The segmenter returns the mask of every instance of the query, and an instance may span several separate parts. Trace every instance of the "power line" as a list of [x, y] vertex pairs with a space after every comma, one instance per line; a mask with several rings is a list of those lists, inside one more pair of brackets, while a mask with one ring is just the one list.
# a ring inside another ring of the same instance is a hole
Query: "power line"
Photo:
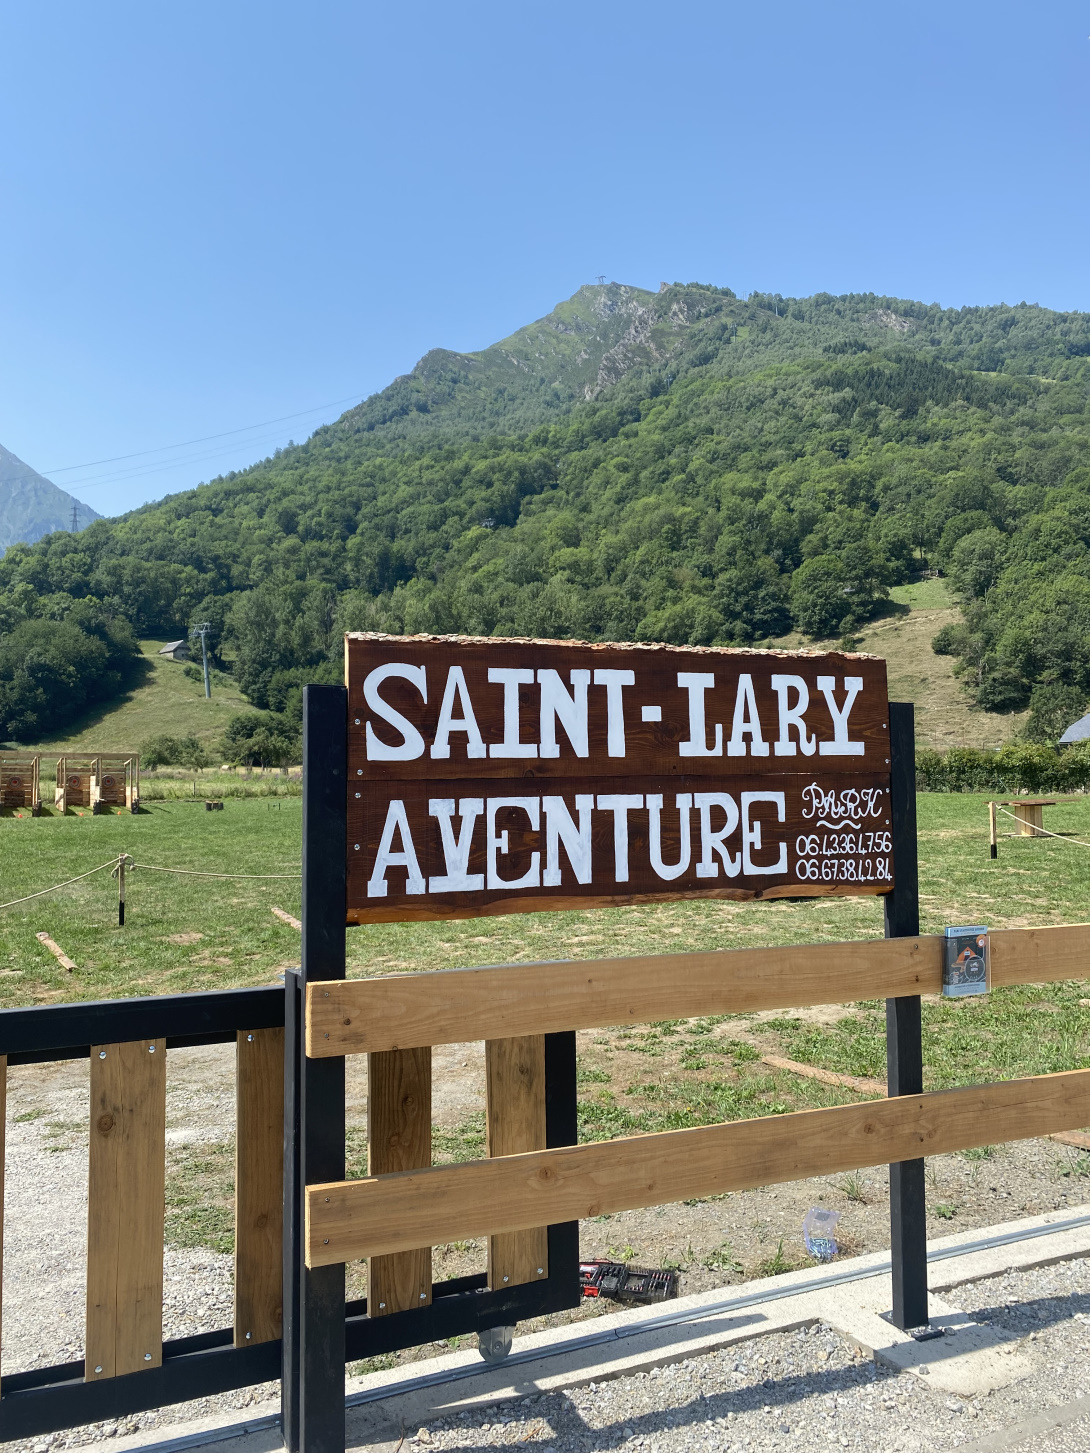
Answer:
[[[145, 465], [128, 465], [124, 471], [109, 471], [101, 476], [66, 482], [66, 487], [70, 490], [78, 489], [82, 495], [90, 490], [133, 479], [141, 479], [213, 460], [223, 459], [223, 445], [216, 449]], [[276, 442], [283, 436], [278, 432], [260, 436], [243, 443], [255, 450]]]
[[357, 391], [351, 395], [293, 414], [208, 436], [204, 436], [179, 443], [124, 455], [111, 457], [72, 466], [50, 468], [41, 472], [48, 476], [146, 456], [232, 436], [241, 433], [302, 417], [361, 397]]

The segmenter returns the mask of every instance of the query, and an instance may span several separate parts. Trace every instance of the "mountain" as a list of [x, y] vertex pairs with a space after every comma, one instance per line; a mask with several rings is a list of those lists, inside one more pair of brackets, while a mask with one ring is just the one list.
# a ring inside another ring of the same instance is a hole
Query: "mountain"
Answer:
[[77, 510], [77, 529], [101, 517], [96, 512], [40, 475], [10, 451], [0, 446], [0, 556], [10, 546], [17, 543], [32, 544], [53, 531], [71, 529], [73, 507]]
[[697, 321], [719, 311], [733, 292], [712, 288], [662, 286], [658, 294], [623, 284], [586, 285], [544, 317], [486, 349], [472, 354], [434, 348], [407, 374], [345, 414], [336, 426], [360, 436], [361, 444], [384, 450], [394, 444], [472, 438], [487, 433], [512, 433], [567, 414], [576, 402], [593, 399], [634, 368], [665, 363]]
[[38, 665], [24, 669], [38, 617], [101, 633], [105, 661], [120, 649], [119, 620], [143, 637], [181, 635], [195, 619], [211, 623], [210, 645], [255, 706], [295, 712], [302, 682], [338, 677], [341, 632], [355, 628], [759, 646], [784, 638], [839, 639], [899, 610], [894, 591], [928, 571], [945, 574], [962, 612], [935, 637], [971, 697], [986, 711], [1029, 711], [1038, 724], [1085, 710], [1090, 690], [1090, 315], [1017, 304], [957, 309], [870, 294], [738, 297], [727, 288], [674, 284], [654, 292], [614, 284], [585, 287], [545, 317], [480, 353], [430, 352], [414, 369], [297, 447], [119, 518], [9, 549], [0, 566], [0, 734], [38, 687]]

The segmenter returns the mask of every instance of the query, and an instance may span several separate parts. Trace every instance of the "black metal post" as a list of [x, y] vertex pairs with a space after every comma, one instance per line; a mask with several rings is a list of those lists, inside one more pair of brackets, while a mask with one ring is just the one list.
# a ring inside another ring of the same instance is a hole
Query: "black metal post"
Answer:
[[285, 1450], [296, 1453], [300, 1445], [300, 1402], [299, 1398], [301, 1275], [303, 1263], [302, 1233], [303, 1229], [301, 1168], [300, 1161], [300, 1067], [303, 1009], [303, 992], [301, 972], [289, 969], [285, 974], [284, 1181], [282, 1320], [281, 1420]]
[[[914, 710], [911, 703], [890, 703], [891, 821], [894, 889], [885, 899], [885, 937], [914, 937], [919, 935], [919, 904], [915, 781]], [[928, 1325], [925, 1180], [925, 1161], [920, 1159], [890, 1165], [892, 1293], [892, 1322], [902, 1330]], [[923, 1073], [921, 1000], [918, 994], [886, 1000], [888, 1095], [893, 1096], [923, 1094]]]
[[347, 761], [347, 690], [338, 686], [309, 686], [304, 689], [302, 963], [298, 984], [296, 1098], [297, 1130], [292, 1126], [292, 1172], [284, 1171], [292, 1196], [292, 1267], [299, 1284], [290, 1332], [287, 1319], [289, 1282], [285, 1282], [284, 1445], [293, 1453], [345, 1453], [345, 1276], [343, 1264], [309, 1270], [302, 1262], [303, 1190], [308, 1183], [343, 1180], [345, 1173], [345, 1066], [343, 1058], [308, 1060], [302, 1050], [307, 982], [345, 978]]
[[[546, 1146], [550, 1148], [578, 1144], [577, 1060], [575, 1031], [565, 1031], [545, 1035], [546, 1119]], [[549, 1263], [549, 1282], [564, 1305], [575, 1308], [581, 1304], [582, 1296], [579, 1274], [579, 1221], [554, 1224], [548, 1228]]]

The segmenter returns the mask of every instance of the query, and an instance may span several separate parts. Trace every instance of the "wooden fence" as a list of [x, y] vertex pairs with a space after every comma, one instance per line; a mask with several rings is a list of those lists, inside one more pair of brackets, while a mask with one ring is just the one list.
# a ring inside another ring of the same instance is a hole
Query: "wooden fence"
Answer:
[[[942, 938], [913, 938], [423, 973], [365, 980], [308, 983], [306, 1054], [315, 1059], [365, 1052], [371, 1056], [374, 1125], [385, 1113], [381, 1101], [410, 1100], [430, 1123], [430, 1050], [433, 1045], [485, 1039], [488, 1048], [488, 1160], [450, 1166], [430, 1166], [430, 1145], [418, 1135], [396, 1166], [379, 1161], [380, 1174], [306, 1186], [306, 1265], [317, 1268], [369, 1256], [395, 1285], [423, 1286], [424, 1248], [457, 1239], [489, 1235], [494, 1275], [528, 1280], [539, 1273], [535, 1239], [546, 1224], [1037, 1136], [1090, 1124], [1090, 1069], [546, 1150], [540, 1134], [543, 1092], [535, 1070], [538, 1038], [547, 1032], [940, 992]], [[1090, 927], [1076, 926], [998, 931], [991, 938], [993, 987], [1090, 976]]]
[[[5, 1367], [0, 1382], [0, 1440], [22, 1438], [267, 1380], [279, 1376], [283, 1281], [285, 1038], [282, 989], [241, 990], [145, 999], [80, 1003], [0, 1011], [0, 1177], [7, 1090], [22, 1065], [66, 1059], [89, 1059], [85, 1359], [13, 1373]], [[234, 1327], [163, 1341], [163, 1308], [165, 1226], [167, 1054], [178, 1048], [232, 1041], [236, 1047], [236, 1127]]]

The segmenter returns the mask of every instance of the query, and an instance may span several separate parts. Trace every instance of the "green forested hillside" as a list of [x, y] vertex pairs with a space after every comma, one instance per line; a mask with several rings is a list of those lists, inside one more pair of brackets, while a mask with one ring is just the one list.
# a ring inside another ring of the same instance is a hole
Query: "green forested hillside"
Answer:
[[[308, 440], [248, 469], [72, 536], [60, 532], [0, 560], [0, 631], [16, 632], [27, 618], [66, 619], [81, 601], [143, 635], [181, 633], [196, 616], [215, 622], [217, 649], [256, 706], [291, 708], [302, 680], [337, 676], [341, 630], [360, 627], [693, 642], [760, 642], [794, 629], [817, 639], [846, 633], [893, 608], [888, 591], [928, 566], [941, 568], [964, 605], [964, 622], [943, 630], [938, 647], [953, 656], [979, 705], [1003, 711], [1033, 705], [1040, 720], [1090, 696], [1090, 317], [1025, 305], [952, 310], [869, 295], [737, 299], [729, 290], [675, 285], [656, 295], [613, 286], [583, 289], [553, 314], [479, 355], [428, 354], [415, 371]], [[0, 735], [17, 690], [0, 654]]]

